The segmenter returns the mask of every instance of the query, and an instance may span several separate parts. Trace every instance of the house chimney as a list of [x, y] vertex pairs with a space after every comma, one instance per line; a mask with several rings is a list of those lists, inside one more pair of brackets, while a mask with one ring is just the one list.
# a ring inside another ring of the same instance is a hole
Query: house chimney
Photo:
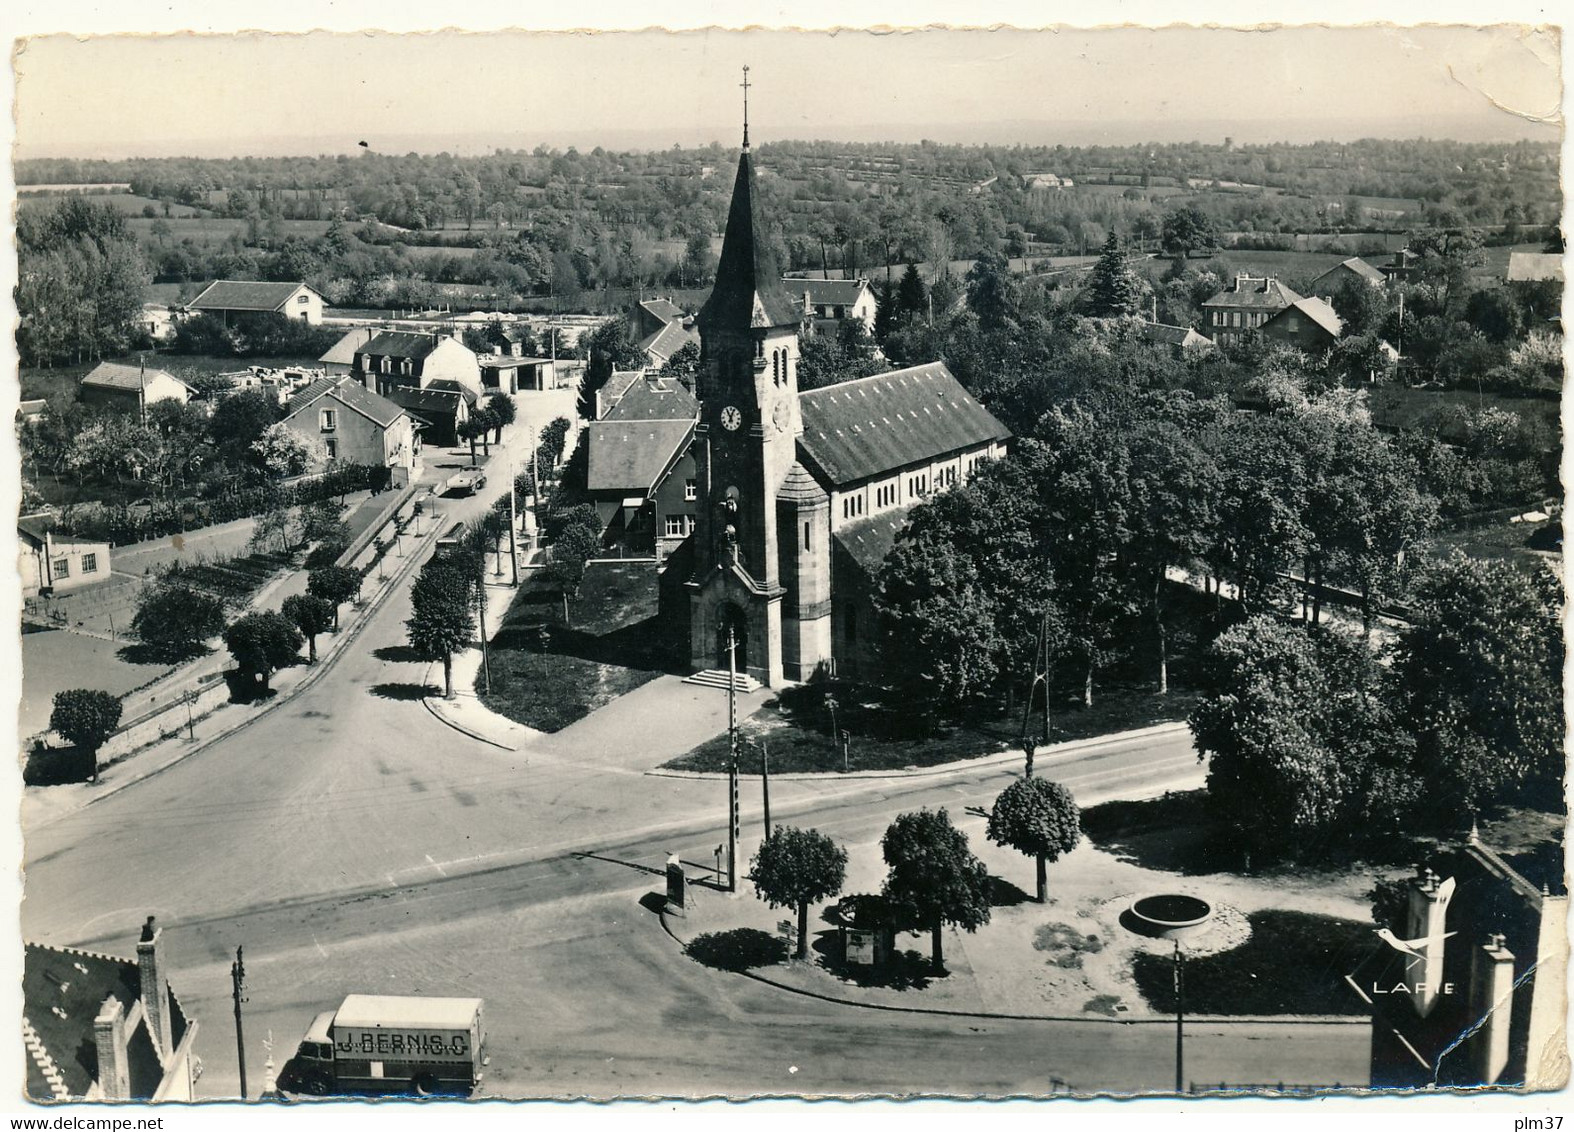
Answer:
[[141, 980], [141, 998], [147, 1019], [150, 1035], [163, 1060], [167, 1060], [173, 1050], [172, 1027], [169, 1011], [167, 976], [164, 966], [161, 942], [162, 929], [157, 927], [154, 916], [149, 915], [145, 923], [137, 948], [137, 957]]
[[98, 1065], [97, 1079], [104, 1101], [130, 1100], [129, 1062], [122, 1005], [116, 998], [108, 997], [93, 1023], [94, 1044], [96, 1048]]
[[1496, 1083], [1506, 1067], [1509, 1051], [1509, 1035], [1512, 1013], [1514, 954], [1506, 948], [1504, 935], [1495, 932], [1473, 953], [1470, 975], [1470, 1018], [1480, 1020], [1479, 1026], [1469, 1039], [1471, 1061], [1476, 1081], [1485, 1086]]

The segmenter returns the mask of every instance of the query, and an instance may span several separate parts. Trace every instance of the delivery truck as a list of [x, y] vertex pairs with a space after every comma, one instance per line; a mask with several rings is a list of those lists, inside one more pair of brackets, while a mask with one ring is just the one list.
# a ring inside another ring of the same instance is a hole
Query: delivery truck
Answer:
[[350, 994], [337, 1009], [317, 1014], [280, 1081], [281, 1088], [311, 1095], [340, 1095], [370, 1092], [411, 1091], [423, 1094], [469, 1094], [479, 1087], [486, 1063], [483, 999]]

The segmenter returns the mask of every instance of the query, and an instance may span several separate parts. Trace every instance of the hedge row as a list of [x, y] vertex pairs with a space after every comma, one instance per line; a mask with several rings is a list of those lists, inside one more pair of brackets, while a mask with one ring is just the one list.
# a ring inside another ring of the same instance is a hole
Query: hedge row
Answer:
[[123, 545], [255, 516], [280, 508], [299, 506], [364, 490], [382, 491], [390, 487], [391, 471], [387, 466], [346, 465], [323, 474], [282, 484], [267, 484], [243, 488], [208, 499], [190, 498], [158, 501], [132, 506], [93, 502], [70, 506], [61, 513], [55, 529], [58, 533]]

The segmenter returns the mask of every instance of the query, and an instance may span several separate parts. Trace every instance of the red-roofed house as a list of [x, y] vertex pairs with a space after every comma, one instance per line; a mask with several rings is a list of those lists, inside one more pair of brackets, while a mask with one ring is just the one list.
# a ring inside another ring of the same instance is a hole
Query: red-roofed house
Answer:
[[22, 1029], [26, 1058], [26, 1096], [33, 1101], [189, 1101], [195, 1099], [199, 1063], [193, 1050], [198, 1024], [188, 1017], [170, 986], [162, 946], [162, 931], [149, 916], [132, 960], [84, 950], [27, 943], [24, 948]]

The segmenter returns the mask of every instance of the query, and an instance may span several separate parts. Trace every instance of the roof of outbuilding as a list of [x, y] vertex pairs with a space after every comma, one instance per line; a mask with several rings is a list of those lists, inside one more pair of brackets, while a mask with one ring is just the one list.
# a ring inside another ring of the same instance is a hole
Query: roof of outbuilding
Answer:
[[1341, 270], [1347, 270], [1362, 278], [1374, 283], [1382, 283], [1386, 281], [1386, 277], [1375, 267], [1360, 257], [1351, 257], [1340, 262], [1326, 272], [1320, 279]]
[[1202, 307], [1222, 307], [1232, 309], [1253, 309], [1274, 310], [1283, 309], [1302, 297], [1277, 279], [1267, 278], [1237, 277], [1231, 287], [1214, 295], [1203, 303]]
[[840, 544], [858, 566], [871, 578], [877, 577], [901, 530], [906, 526], [911, 508], [910, 504], [837, 528], [832, 537]]
[[421, 388], [410, 386], [392, 386], [384, 396], [394, 404], [417, 415], [425, 414], [429, 422], [432, 416], [456, 416], [460, 405], [469, 402], [455, 390], [431, 387]]
[[856, 303], [862, 295], [869, 291], [868, 281], [863, 279], [845, 280], [824, 280], [793, 278], [785, 278], [783, 284], [791, 294], [799, 295], [807, 291], [811, 305], [837, 305], [850, 306]]
[[941, 361], [821, 388], [799, 396], [804, 430], [797, 443], [802, 460], [826, 482], [835, 486], [850, 483], [949, 453], [1009, 438], [1008, 429], [964, 389]]
[[681, 321], [685, 316], [683, 311], [668, 299], [654, 299], [641, 302], [640, 307], [659, 319], [665, 322]]
[[591, 422], [588, 426], [587, 488], [592, 491], [649, 491], [689, 442], [694, 428], [693, 420], [616, 420]]
[[1511, 252], [1506, 275], [1507, 281], [1562, 281], [1564, 274], [1561, 254], [1547, 253]]
[[[106, 999], [115, 998], [127, 1014], [141, 995], [140, 969], [135, 961], [98, 953], [26, 943], [22, 981], [24, 1017], [36, 1035], [41, 1052], [58, 1073], [69, 1097], [87, 1097], [98, 1075], [98, 1061], [92, 1023]], [[151, 1096], [163, 1073], [143, 1031], [143, 1040], [130, 1042], [132, 1089], [141, 1096]], [[174, 1045], [178, 1046], [185, 1033], [188, 1020], [172, 992], [168, 1004]], [[47, 1084], [42, 1095], [32, 1092], [35, 1066], [30, 1064], [29, 1091], [36, 1099], [58, 1100]], [[40, 1069], [37, 1078], [46, 1080]]]
[[161, 369], [148, 369], [144, 371], [141, 367], [109, 362], [102, 362], [80, 380], [82, 385], [103, 388], [134, 391], [142, 388], [145, 380], [162, 376], [189, 388], [189, 384]]
[[781, 272], [756, 212], [758, 198], [751, 152], [745, 147], [740, 156], [715, 284], [698, 317], [703, 324], [733, 327], [798, 325], [802, 318], [801, 302], [795, 304], [781, 282]]
[[187, 305], [192, 309], [209, 310], [278, 311], [302, 287], [315, 291], [306, 284], [298, 282], [267, 282], [220, 280], [212, 283]]
[[699, 403], [682, 383], [673, 378], [652, 377], [632, 383], [629, 389], [604, 416], [602, 420], [682, 420], [693, 421], [698, 417]]
[[1212, 346], [1211, 341], [1191, 327], [1149, 322], [1143, 322], [1139, 331], [1146, 340], [1163, 344], [1186, 347], [1194, 347], [1205, 343]]
[[287, 420], [307, 410], [322, 397], [331, 394], [343, 404], [383, 427], [391, 425], [405, 410], [387, 398], [367, 389], [348, 375], [318, 379], [305, 387], [293, 396], [288, 403], [289, 413]]

